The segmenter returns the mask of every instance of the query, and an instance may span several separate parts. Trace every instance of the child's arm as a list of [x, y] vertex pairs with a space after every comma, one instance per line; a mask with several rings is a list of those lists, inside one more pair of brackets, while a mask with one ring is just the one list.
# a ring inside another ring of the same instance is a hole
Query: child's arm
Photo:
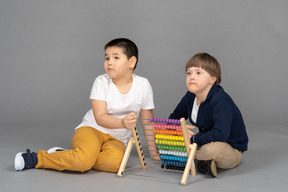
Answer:
[[155, 141], [154, 129], [151, 125], [151, 123], [149, 120], [149, 119], [154, 117], [152, 109], [150, 110], [143, 110], [143, 108], [140, 112], [141, 122], [145, 135], [145, 137], [147, 144], [149, 152], [151, 159], [157, 160], [161, 160], [160, 159], [157, 147]]
[[[224, 100], [220, 100], [215, 102], [212, 106], [211, 111], [206, 111], [206, 114], [210, 114], [211, 115], [206, 115], [206, 119], [203, 119], [210, 122], [213, 121], [213, 126], [209, 127], [207, 125], [205, 131], [200, 132], [195, 135], [191, 140], [192, 143], [192, 141], [196, 143], [200, 147], [208, 143], [213, 142], [219, 141], [220, 142], [226, 142], [229, 137], [231, 130], [233, 119], [234, 112], [233, 111], [233, 107], [228, 101]], [[198, 114], [198, 119], [201, 118]]]
[[173, 113], [170, 114], [169, 119], [179, 119], [179, 121], [182, 117], [183, 118], [187, 119], [188, 117], [188, 110], [192, 110], [190, 109], [189, 108], [189, 107], [194, 100], [191, 99], [191, 94], [193, 94], [188, 91], [182, 98], [181, 100], [177, 105], [173, 112]]
[[137, 118], [136, 114], [132, 112], [128, 114], [123, 118], [118, 118], [111, 116], [107, 114], [107, 106], [106, 102], [101, 100], [97, 100], [91, 99], [91, 103], [94, 116], [95, 120], [96, 120], [97, 124], [103, 127], [111, 129], [117, 129], [122, 128], [131, 129], [136, 127], [137, 122]]

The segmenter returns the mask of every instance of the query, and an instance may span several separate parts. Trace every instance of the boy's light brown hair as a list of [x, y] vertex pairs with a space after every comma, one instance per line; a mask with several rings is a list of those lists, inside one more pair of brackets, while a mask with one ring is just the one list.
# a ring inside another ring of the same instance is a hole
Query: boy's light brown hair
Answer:
[[219, 62], [212, 56], [207, 53], [197, 53], [187, 61], [185, 69], [188, 70], [188, 68], [192, 67], [196, 67], [201, 68], [208, 72], [211, 76], [217, 77], [216, 84], [220, 84], [221, 82], [221, 68]]

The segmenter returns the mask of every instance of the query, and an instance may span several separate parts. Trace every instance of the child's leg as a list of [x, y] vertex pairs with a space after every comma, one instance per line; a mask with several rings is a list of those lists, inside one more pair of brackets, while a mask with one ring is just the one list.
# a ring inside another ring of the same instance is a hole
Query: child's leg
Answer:
[[102, 146], [102, 148], [97, 160], [93, 168], [98, 170], [110, 172], [116, 172], [119, 170], [124, 154], [126, 148], [123, 142], [120, 141], [108, 135], [106, 135], [110, 137]]
[[35, 168], [40, 168], [53, 169], [61, 171], [65, 170], [74, 171], [78, 171], [83, 172], [91, 169], [95, 163], [100, 151], [103, 140], [104, 142], [102, 135], [103, 133], [93, 128], [89, 127], [81, 127], [75, 131], [74, 135], [72, 139], [72, 150], [58, 151], [49, 154], [45, 151], [39, 151], [37, 155], [38, 159], [38, 163]]
[[199, 148], [196, 153], [196, 159], [199, 160], [210, 160], [214, 159], [216, 163], [217, 167], [224, 169], [229, 169], [234, 167], [238, 165], [240, 162], [242, 158], [242, 153], [232, 147], [232, 146], [225, 142], [213, 142], [206, 144]]

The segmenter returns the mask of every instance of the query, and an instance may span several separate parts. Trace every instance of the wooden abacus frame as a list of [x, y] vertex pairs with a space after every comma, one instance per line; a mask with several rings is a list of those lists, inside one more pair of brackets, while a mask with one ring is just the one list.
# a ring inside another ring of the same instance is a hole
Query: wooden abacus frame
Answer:
[[196, 143], [190, 144], [190, 140], [188, 135], [188, 131], [186, 125], [185, 119], [183, 118], [181, 118], [180, 121], [185, 145], [188, 158], [181, 181], [181, 185], [186, 185], [188, 177], [190, 171], [191, 169], [191, 173], [193, 176], [196, 175], [196, 171], [194, 163], [194, 160], [197, 148], [197, 144]]
[[[182, 131], [185, 145], [188, 158], [182, 177], [181, 181], [181, 185], [186, 185], [189, 173], [191, 172], [192, 175], [196, 175], [196, 171], [194, 163], [194, 160], [197, 148], [197, 144], [196, 143], [190, 144], [190, 140], [188, 135], [188, 131], [186, 125], [185, 119], [181, 117], [180, 122]], [[134, 144], [135, 144], [142, 169], [145, 170], [147, 167], [144, 156], [143, 151], [143, 149], [141, 145], [138, 133], [136, 127], [132, 130], [133, 137], [130, 138], [125, 151], [120, 167], [117, 174], [120, 177], [122, 177], [130, 155], [133, 145]]]
[[120, 167], [117, 174], [120, 177], [122, 177], [124, 173], [125, 168], [133, 146], [133, 144], [135, 144], [142, 169], [144, 170], [147, 168], [147, 164], [146, 164], [144, 155], [142, 146], [141, 145], [139, 135], [137, 130], [136, 127], [132, 130], [133, 137], [130, 138], [125, 151]]

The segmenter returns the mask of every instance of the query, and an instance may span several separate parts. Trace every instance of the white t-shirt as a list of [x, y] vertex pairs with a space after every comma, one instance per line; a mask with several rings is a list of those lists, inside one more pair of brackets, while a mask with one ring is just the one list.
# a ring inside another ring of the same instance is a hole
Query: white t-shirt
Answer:
[[198, 111], [199, 109], [199, 105], [197, 105], [197, 97], [195, 97], [192, 110], [191, 117], [192, 120], [195, 124], [197, 121]]
[[[97, 77], [94, 82], [90, 95], [90, 99], [101, 100], [106, 101], [107, 105], [107, 114], [117, 118], [121, 118], [125, 117], [128, 113], [133, 112], [139, 117], [140, 111], [142, 109], [154, 109], [154, 104], [152, 87], [147, 79], [136, 75], [132, 74], [133, 79], [133, 83], [128, 93], [123, 95], [118, 89], [111, 79], [106, 73]], [[131, 136], [131, 131], [124, 128], [116, 129], [111, 129], [105, 128], [97, 124], [94, 117], [92, 109], [90, 109], [86, 114], [83, 119], [82, 123], [75, 128], [75, 130], [83, 126], [87, 126], [92, 127], [121, 141], [126, 145]]]

